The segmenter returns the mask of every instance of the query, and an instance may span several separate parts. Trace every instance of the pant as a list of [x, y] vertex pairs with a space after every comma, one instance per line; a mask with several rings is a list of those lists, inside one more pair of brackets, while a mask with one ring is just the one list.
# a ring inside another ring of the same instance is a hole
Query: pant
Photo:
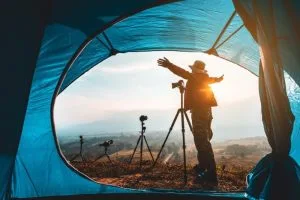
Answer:
[[214, 157], [214, 155], [210, 141], [212, 137], [212, 133], [211, 126], [212, 116], [211, 107], [202, 107], [204, 108], [193, 109], [191, 115], [193, 127], [193, 133], [195, 145], [198, 152], [197, 156], [199, 164], [199, 168], [203, 170], [208, 170], [206, 171], [212, 175], [212, 176], [216, 178], [216, 165]]

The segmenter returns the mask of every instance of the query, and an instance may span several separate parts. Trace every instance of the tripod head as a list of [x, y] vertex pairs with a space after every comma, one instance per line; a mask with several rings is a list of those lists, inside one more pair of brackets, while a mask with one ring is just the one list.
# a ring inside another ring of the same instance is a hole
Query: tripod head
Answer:
[[146, 130], [146, 127], [143, 125], [145, 125], [144, 121], [145, 121], [149, 118], [145, 115], [141, 115], [139, 118], [139, 119], [141, 123], [141, 131], [138, 133], [140, 133], [137, 143], [135, 147], [132, 155], [131, 156], [129, 163], [131, 163], [137, 148], [140, 142], [140, 171], [142, 166], [143, 149], [143, 142], [145, 141], [146, 144], [152, 159], [154, 162], [154, 159], [149, 146], [145, 136], [144, 134]]
[[172, 83], [172, 89], [177, 88], [179, 88], [181, 94], [182, 93], [183, 93], [185, 89], [184, 82], [183, 80], [179, 80], [178, 82]]
[[106, 156], [111, 163], [112, 163], [112, 162], [107, 152], [108, 151], [108, 147], [112, 144], [113, 144], [113, 140], [107, 140], [101, 144], [99, 144], [100, 148], [102, 145], [104, 148], [104, 155], [103, 154], [96, 158], [93, 162], [95, 162], [99, 159], [103, 157], [103, 156]]
[[149, 118], [145, 115], [141, 115], [139, 118], [140, 122], [141, 120], [142, 129], [142, 133], [144, 133], [146, 129], [147, 128], [143, 125], [145, 124], [144, 121], [145, 121]]
[[79, 136], [80, 140], [80, 143], [83, 144], [84, 143], [83, 140], [83, 136], [81, 135]]
[[102, 146], [106, 148], [110, 146], [112, 143], [113, 145], [113, 140], [108, 140], [106, 141], [101, 144], [98, 145], [101, 146]]

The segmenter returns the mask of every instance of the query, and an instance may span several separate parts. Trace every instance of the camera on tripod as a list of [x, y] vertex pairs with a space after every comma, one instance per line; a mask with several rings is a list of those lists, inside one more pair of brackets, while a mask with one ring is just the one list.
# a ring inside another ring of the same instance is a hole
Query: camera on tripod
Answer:
[[104, 156], [108, 157], [106, 158], [111, 162], [109, 163], [113, 163], [110, 158], [108, 152], [107, 154], [108, 150], [108, 148], [112, 143], [113, 145], [113, 140], [108, 140], [106, 141], [101, 144], [99, 144], [100, 148], [102, 145], [104, 148], [104, 154], [103, 154], [96, 158], [93, 162], [95, 162], [100, 159]]
[[181, 89], [184, 88], [184, 84], [183, 86], [184, 82], [183, 80], [179, 80], [178, 82], [172, 83], [172, 89], [179, 87], [177, 88]]
[[159, 151], [155, 161], [154, 162], [152, 166], [152, 168], [155, 166], [160, 156], [170, 134], [173, 129], [174, 125], [175, 124], [178, 117], [180, 114], [181, 119], [181, 123], [182, 139], [183, 144], [182, 148], [183, 152], [184, 178], [185, 185], [187, 182], [187, 175], [186, 156], [186, 152], [185, 133], [185, 122], [184, 124], [185, 118], [188, 123], [188, 124], [191, 131], [192, 133], [193, 131], [192, 125], [184, 108], [184, 99], [183, 97], [185, 89], [184, 82], [183, 80], [179, 80], [178, 82], [174, 83], [172, 83], [172, 89], [177, 88], [179, 88], [180, 94], [180, 107], [177, 111], [167, 135], [164, 141], [162, 146]]
[[140, 119], [141, 122], [145, 121], [149, 118], [145, 115], [141, 115], [139, 119]]
[[99, 144], [99, 146], [103, 146], [107, 148], [108, 147], [112, 144], [113, 144], [113, 140], [108, 140], [106, 141], [101, 144]]
[[147, 141], [146, 138], [146, 136], [144, 134], [146, 130], [145, 124], [144, 121], [145, 121], [149, 118], [145, 115], [141, 115], [139, 118], [139, 119], [141, 123], [141, 130], [140, 135], [138, 139], [137, 143], [135, 147], [132, 155], [131, 156], [129, 163], [131, 163], [133, 159], [135, 153], [140, 142], [141, 146], [140, 144], [140, 169], [142, 168], [143, 146], [143, 144], [144, 140], [146, 144], [149, 152], [154, 163], [154, 159], [151, 151]]

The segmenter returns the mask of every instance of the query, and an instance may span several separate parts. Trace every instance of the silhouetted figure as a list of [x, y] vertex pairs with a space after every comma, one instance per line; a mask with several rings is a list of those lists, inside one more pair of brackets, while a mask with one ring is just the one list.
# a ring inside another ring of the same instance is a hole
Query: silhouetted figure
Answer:
[[198, 173], [197, 180], [199, 182], [209, 182], [217, 185], [218, 181], [217, 182], [216, 165], [214, 155], [210, 141], [212, 137], [212, 132], [211, 128], [212, 116], [211, 107], [217, 106], [217, 102], [211, 89], [209, 85], [210, 84], [222, 81], [223, 80], [223, 76], [217, 78], [215, 77], [209, 77], [205, 68], [205, 63], [199, 60], [196, 60], [193, 65], [189, 66], [192, 70], [192, 73], [185, 70], [177, 66], [170, 62], [166, 57], [162, 59], [158, 59], [158, 65], [167, 68], [172, 72], [177, 75], [187, 80], [186, 86], [186, 90], [184, 96], [184, 106], [185, 110], [190, 110], [192, 119], [193, 129], [193, 133], [195, 145], [198, 152], [197, 156], [199, 164], [195, 167]]

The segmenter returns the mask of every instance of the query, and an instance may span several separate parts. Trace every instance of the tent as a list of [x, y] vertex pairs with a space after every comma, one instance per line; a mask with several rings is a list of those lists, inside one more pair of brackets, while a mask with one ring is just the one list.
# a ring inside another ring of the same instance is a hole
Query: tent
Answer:
[[[55, 198], [152, 198], [163, 197], [172, 199], [185, 198], [225, 199], [250, 197], [271, 199], [277, 197], [288, 199], [299, 199], [300, 177], [299, 165], [300, 161], [300, 51], [300, 2], [295, 0], [244, 1], [240, 0], [187, 0], [183, 1], [161, 0], [124, 0], [120, 1], [46, 0], [32, 0], [26, 1], [6, 0], [1, 2], [1, 67], [2, 71], [1, 86], [2, 91], [1, 110], [2, 117], [0, 147], [0, 199], [43, 197]], [[77, 171], [65, 160], [58, 146], [53, 118], [53, 110], [56, 96], [87, 71], [105, 59], [118, 53], [152, 51], [160, 50], [177, 51], [199, 51], [208, 53], [233, 62], [259, 76], [260, 93], [265, 131], [272, 149], [272, 153], [263, 158], [247, 177], [248, 187], [245, 193], [188, 192], [170, 191], [156, 191], [150, 190], [140, 191], [99, 184]]]

